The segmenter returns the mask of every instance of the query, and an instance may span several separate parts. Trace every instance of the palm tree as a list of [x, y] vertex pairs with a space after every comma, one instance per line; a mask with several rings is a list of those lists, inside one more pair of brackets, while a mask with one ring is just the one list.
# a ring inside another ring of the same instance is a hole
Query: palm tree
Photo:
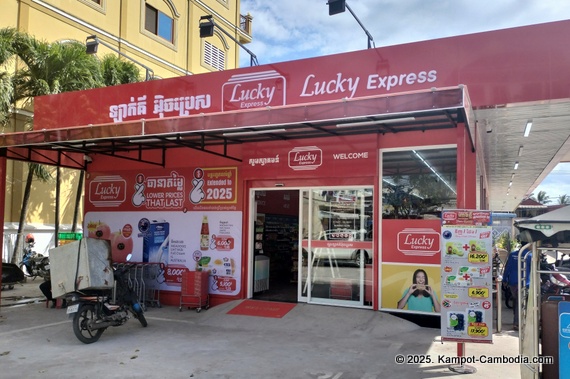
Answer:
[[[24, 34], [17, 34], [12, 43], [12, 48], [18, 59], [18, 69], [13, 75], [14, 90], [11, 103], [32, 109], [34, 96], [54, 94], [66, 91], [78, 90], [102, 86], [99, 64], [95, 58], [86, 54], [84, 45], [78, 42], [64, 43], [47, 43]], [[34, 177], [46, 182], [51, 179], [51, 175], [45, 166], [37, 164], [30, 163], [22, 202], [22, 207], [14, 251], [12, 257], [12, 262], [17, 258], [17, 252], [21, 250], [21, 236], [24, 229], [32, 183]]]
[[[12, 109], [16, 107], [16, 96], [14, 78], [8, 71], [0, 71], [0, 125], [6, 125], [9, 121], [12, 113]], [[16, 46], [20, 45], [25, 36], [13, 28], [0, 29], [0, 66], [4, 66], [13, 62], [17, 64], [17, 55]], [[46, 181], [51, 177], [50, 173], [42, 166], [35, 164], [29, 164], [28, 177], [25, 188], [23, 206], [20, 217], [20, 224], [23, 229], [31, 187], [32, 178], [35, 176], [41, 180]], [[12, 259], [13, 262], [16, 256], [16, 252], [20, 250], [19, 245], [20, 243], [19, 238], [23, 230], [19, 226], [19, 231], [17, 235], [16, 245]]]
[[[133, 62], [127, 62], [112, 54], [108, 54], [103, 57], [100, 68], [102, 73], [103, 86], [110, 86], [129, 83], [140, 82], [140, 72]], [[77, 222], [79, 217], [78, 213], [80, 208], [81, 196], [83, 192], [83, 187], [85, 171], [81, 169], [76, 193], [74, 215], [72, 225], [72, 232], [76, 231]]]
[[[0, 125], [5, 125], [9, 122], [10, 109], [12, 105], [13, 89], [12, 76], [6, 71], [0, 71]], [[14, 50], [12, 44], [17, 34], [16, 29], [10, 28], [0, 29], [0, 67], [10, 63], [14, 57]]]
[[568, 195], [564, 194], [558, 198], [558, 204], [562, 205], [566, 205], [570, 204], [570, 197]]
[[538, 195], [535, 198], [534, 194], [531, 194], [530, 197], [533, 200], [537, 201], [537, 202], [542, 204], [546, 204], [551, 202], [550, 198], [546, 193], [545, 191], [539, 191]]
[[101, 67], [103, 82], [104, 86], [111, 86], [129, 83], [132, 83], [140, 81], [140, 71], [134, 63], [123, 60], [118, 56], [111, 54], [106, 54], [101, 61]]
[[[112, 55], [105, 56], [101, 62], [95, 57], [86, 53], [84, 44], [79, 42], [48, 43], [9, 28], [0, 29], [0, 66], [11, 57], [17, 56], [17, 69], [10, 78], [6, 72], [0, 72], [0, 121], [8, 119], [12, 103], [33, 110], [33, 97], [65, 92], [140, 81], [140, 72], [133, 63], [123, 61]], [[20, 237], [24, 228], [32, 182], [35, 177], [41, 180], [51, 180], [51, 175], [45, 166], [30, 163], [25, 188], [18, 232], [12, 262], [16, 259], [17, 252], [21, 250], [21, 242]], [[72, 228], [75, 232], [83, 187], [84, 170], [81, 170], [75, 203], [75, 210]]]

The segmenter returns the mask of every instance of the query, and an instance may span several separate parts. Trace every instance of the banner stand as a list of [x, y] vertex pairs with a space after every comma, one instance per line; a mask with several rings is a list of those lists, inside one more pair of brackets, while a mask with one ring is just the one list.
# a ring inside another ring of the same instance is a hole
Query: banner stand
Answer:
[[441, 331], [442, 341], [455, 341], [457, 345], [457, 357], [448, 368], [452, 372], [464, 374], [472, 374], [477, 372], [476, 368], [465, 364], [473, 362], [472, 357], [465, 356], [465, 343], [492, 343], [493, 326], [494, 316], [493, 307], [494, 285], [492, 265], [492, 215], [490, 211], [459, 209], [457, 210], [442, 210], [441, 279], [442, 292], [441, 315]]
[[[455, 373], [468, 374], [472, 374], [477, 372], [477, 369], [475, 367], [463, 364], [459, 364], [461, 365], [451, 365], [449, 366], [449, 370], [455, 372]], [[457, 356], [459, 357], [463, 357], [465, 353], [465, 343], [461, 342], [457, 343]]]

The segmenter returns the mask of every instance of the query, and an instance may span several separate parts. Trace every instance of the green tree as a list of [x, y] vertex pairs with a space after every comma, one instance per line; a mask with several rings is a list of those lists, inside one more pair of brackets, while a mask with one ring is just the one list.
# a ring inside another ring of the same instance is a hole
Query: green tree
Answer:
[[546, 193], [545, 191], [539, 191], [538, 195], [535, 198], [534, 194], [531, 194], [530, 198], [542, 204], [547, 204], [551, 202], [550, 198]]
[[101, 61], [101, 67], [103, 82], [104, 86], [111, 86], [140, 81], [140, 72], [137, 66], [132, 62], [128, 62], [121, 59], [117, 56], [112, 54], [106, 54]]
[[558, 204], [562, 205], [566, 205], [570, 204], [570, 197], [568, 195], [564, 194], [558, 198]]
[[[10, 108], [11, 110], [14, 91], [12, 77], [7, 70], [0, 70], [0, 125], [5, 125], [9, 122]], [[5, 67], [14, 60], [15, 56], [13, 46], [13, 42], [18, 34], [16, 30], [12, 28], [0, 29], [0, 68]]]
[[[100, 62], [100, 68], [103, 82], [103, 86], [111, 86], [137, 82], [141, 81], [140, 76], [140, 71], [133, 62], [127, 62], [112, 54], [106, 54]], [[75, 208], [72, 226], [72, 231], [75, 232], [79, 216], [78, 213], [80, 207], [81, 197], [83, 190], [85, 171], [81, 170], [79, 177], [75, 201]]]
[[[15, 58], [15, 71], [0, 71], [0, 121], [8, 122], [11, 107], [18, 107], [33, 109], [33, 99], [37, 96], [55, 94], [68, 91], [80, 90], [141, 81], [138, 68], [132, 62], [125, 62], [112, 55], [105, 56], [101, 62], [95, 57], [86, 53], [84, 44], [79, 42], [59, 42], [49, 43], [19, 32], [12, 28], [0, 29], [0, 66]], [[21, 248], [21, 236], [24, 229], [33, 178], [41, 180], [51, 180], [51, 175], [44, 165], [29, 163], [18, 232], [12, 260], [13, 262]], [[83, 185], [84, 172], [81, 170], [77, 192], [73, 228], [75, 229]]]

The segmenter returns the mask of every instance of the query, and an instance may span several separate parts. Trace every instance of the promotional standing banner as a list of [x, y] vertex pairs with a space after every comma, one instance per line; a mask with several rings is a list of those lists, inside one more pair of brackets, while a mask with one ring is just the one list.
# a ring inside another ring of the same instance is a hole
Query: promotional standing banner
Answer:
[[465, 210], [444, 210], [442, 214], [441, 271], [441, 289], [442, 295], [441, 318], [441, 340], [463, 342], [492, 343], [493, 315], [493, 306], [492, 293], [493, 289], [492, 268], [492, 223], [490, 211]]

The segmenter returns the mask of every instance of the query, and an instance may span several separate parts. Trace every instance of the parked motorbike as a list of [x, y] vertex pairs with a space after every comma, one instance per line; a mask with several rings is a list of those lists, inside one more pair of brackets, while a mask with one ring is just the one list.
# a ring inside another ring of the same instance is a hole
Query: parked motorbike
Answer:
[[[67, 310], [68, 315], [73, 315], [73, 330], [75, 335], [81, 342], [88, 344], [96, 342], [108, 327], [122, 325], [133, 315], [145, 328], [147, 324], [143, 309], [133, 288], [128, 279], [128, 272], [135, 264], [127, 264], [114, 268], [114, 288], [109, 290], [100, 290], [78, 291], [67, 296], [68, 305]], [[132, 257], [129, 253], [127, 261]]]
[[26, 244], [24, 248], [24, 253], [22, 261], [18, 265], [23, 272], [24, 270], [25, 275], [34, 279], [39, 276], [47, 280], [49, 279], [49, 269], [50, 271], [49, 263], [49, 259], [50, 258], [36, 252], [33, 248], [35, 243], [33, 235], [29, 234], [26, 237]]
[[557, 266], [558, 261], [554, 264], [548, 263], [546, 256], [546, 254], [542, 254], [540, 261], [540, 271], [549, 271], [549, 273], [540, 273], [541, 283], [541, 295], [543, 299], [547, 299], [549, 296], [558, 295], [570, 295], [570, 268], [566, 266]]

